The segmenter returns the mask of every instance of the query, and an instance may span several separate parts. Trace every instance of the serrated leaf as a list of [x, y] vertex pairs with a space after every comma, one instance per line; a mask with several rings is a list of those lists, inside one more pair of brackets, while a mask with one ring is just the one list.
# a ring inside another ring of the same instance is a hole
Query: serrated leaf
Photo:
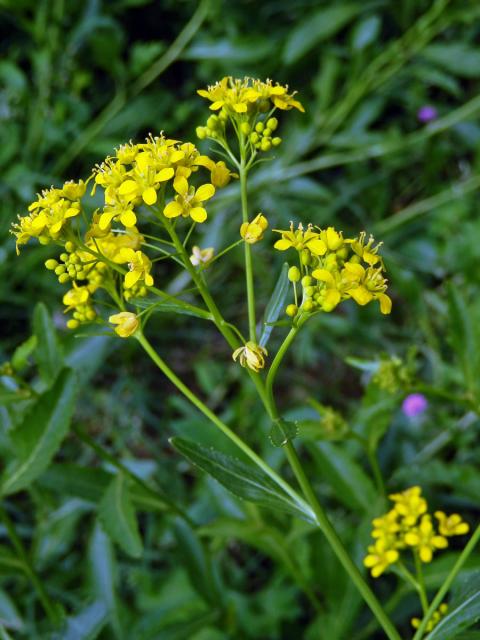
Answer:
[[56, 382], [50, 390], [42, 395], [38, 401], [32, 406], [24, 418], [22, 425], [12, 433], [12, 439], [19, 458], [5, 470], [0, 486], [2, 495], [8, 495], [24, 489], [41, 475], [49, 465], [53, 457], [59, 448], [68, 431], [75, 404], [77, 392], [77, 383], [75, 375], [72, 371], [65, 369], [58, 377]]
[[182, 438], [175, 437], [170, 439], [172, 446], [194, 464], [214, 478], [234, 494], [241, 498], [263, 506], [288, 512], [312, 522], [312, 515], [285, 493], [265, 474], [251, 465], [213, 449]]
[[290, 286], [288, 278], [288, 271], [289, 267], [288, 263], [284, 263], [271, 297], [266, 307], [263, 322], [263, 327], [259, 342], [260, 346], [265, 347], [268, 341], [280, 314], [283, 310]]
[[134, 558], [140, 558], [143, 552], [143, 545], [138, 528], [135, 511], [130, 496], [126, 480], [122, 473], [118, 473], [114, 478], [107, 488], [99, 505], [99, 517], [106, 532], [115, 543], [128, 555]]
[[283, 52], [283, 62], [289, 65], [296, 62], [318, 44], [323, 41], [334, 35], [352, 19], [352, 18], [363, 10], [362, 3], [358, 4], [350, 4], [332, 5], [321, 8], [314, 13], [307, 16], [291, 31], [286, 41]]
[[76, 615], [67, 618], [65, 627], [61, 634], [54, 636], [54, 640], [95, 640], [105, 625], [108, 619], [108, 611], [104, 602], [99, 599], [85, 608]]
[[34, 334], [37, 339], [37, 343], [35, 351], [36, 360], [38, 365], [40, 374], [45, 383], [50, 385], [55, 379], [63, 365], [63, 358], [61, 350], [52, 320], [46, 307], [42, 302], [36, 305], [33, 316], [33, 324]]

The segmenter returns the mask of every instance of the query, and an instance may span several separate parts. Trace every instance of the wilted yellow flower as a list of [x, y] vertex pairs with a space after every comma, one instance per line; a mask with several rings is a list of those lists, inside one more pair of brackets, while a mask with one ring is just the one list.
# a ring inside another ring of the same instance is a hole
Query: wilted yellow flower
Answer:
[[448, 536], [463, 535], [469, 532], [469, 525], [465, 522], [464, 522], [459, 514], [446, 515], [443, 511], [435, 511], [434, 516], [439, 520], [439, 531], [442, 536]]
[[133, 313], [129, 312], [120, 312], [109, 317], [109, 322], [115, 325], [117, 325], [114, 329], [117, 334], [122, 338], [126, 338], [134, 334], [137, 329], [139, 325], [139, 321], [137, 316]]
[[190, 262], [195, 266], [207, 266], [212, 259], [214, 255], [214, 248], [210, 247], [210, 248], [201, 249], [197, 246], [192, 246], [192, 254], [190, 257]]
[[175, 178], [173, 185], [177, 195], [174, 200], [167, 204], [163, 212], [167, 218], [173, 218], [181, 215], [185, 217], [189, 216], [196, 222], [201, 223], [205, 221], [207, 217], [207, 213], [202, 204], [211, 198], [215, 193], [215, 187], [208, 183], [201, 186], [196, 190], [193, 186], [189, 186], [185, 177], [182, 176]]
[[140, 280], [144, 280], [146, 286], [152, 286], [154, 281], [152, 276], [150, 274], [152, 264], [150, 260], [143, 252], [134, 250], [127, 247], [122, 247], [119, 252], [119, 261], [122, 263], [128, 263], [129, 271], [126, 273], [124, 281], [124, 287], [128, 289], [132, 287]]
[[379, 538], [375, 543], [375, 544], [368, 547], [369, 554], [364, 559], [364, 565], [371, 570], [372, 577], [377, 578], [391, 565], [395, 563], [399, 558], [399, 552], [395, 549], [390, 547], [387, 541], [383, 538]]
[[268, 221], [264, 215], [260, 213], [250, 222], [245, 222], [241, 225], [240, 230], [240, 234], [243, 239], [249, 244], [253, 244], [263, 239], [264, 233], [268, 227]]
[[265, 367], [265, 358], [268, 354], [267, 350], [251, 341], [247, 341], [245, 345], [236, 349], [232, 355], [233, 360], [236, 361], [238, 357], [242, 367], [247, 367], [258, 373], [258, 371]]
[[404, 537], [405, 543], [410, 546], [415, 547], [418, 552], [419, 557], [422, 562], [427, 563], [431, 561], [435, 550], [445, 548], [449, 545], [446, 538], [437, 534], [434, 529], [430, 515], [422, 515], [420, 523], [413, 529], [407, 532]]
[[323, 256], [327, 251], [327, 247], [324, 241], [320, 238], [320, 234], [314, 231], [312, 225], [308, 225], [306, 231], [301, 223], [298, 226], [297, 230], [295, 230], [292, 222], [289, 230], [273, 230], [283, 236], [274, 245], [275, 249], [282, 251], [293, 248], [299, 251], [306, 249], [316, 256]]

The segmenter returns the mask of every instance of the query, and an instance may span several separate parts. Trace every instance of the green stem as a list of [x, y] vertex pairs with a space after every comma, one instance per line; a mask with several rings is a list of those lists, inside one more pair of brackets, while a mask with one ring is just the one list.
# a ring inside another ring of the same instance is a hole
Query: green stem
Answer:
[[[255, 299], [251, 245], [244, 241], [245, 276], [246, 278], [247, 297], [249, 336], [250, 340], [257, 343], [256, 328], [256, 322]], [[246, 158], [245, 141], [242, 133], [240, 139], [240, 148], [241, 160], [239, 166], [239, 172], [241, 196], [242, 219], [244, 224], [248, 222], [248, 206], [247, 183], [248, 169], [246, 165]]]
[[48, 617], [52, 624], [58, 625], [60, 621], [59, 611], [51, 600], [41, 580], [35, 571], [23, 543], [17, 534], [13, 523], [4, 507], [0, 505], [0, 518], [3, 522], [7, 530], [10, 540], [22, 562], [23, 569], [29, 578], [37, 592], [41, 603]]
[[286, 482], [267, 464], [238, 436], [209, 409], [176, 375], [159, 355], [141, 332], [137, 332], [135, 336], [141, 345], [152, 360], [162, 372], [179, 391], [225, 435], [257, 466], [265, 473], [286, 493], [291, 497], [301, 510], [313, 517], [312, 510], [296, 491]]
[[386, 490], [384, 481], [383, 477], [378, 461], [376, 453], [372, 448], [370, 444], [366, 443], [365, 449], [370, 466], [374, 477], [377, 488], [381, 495], [385, 499], [386, 497]]
[[451, 585], [479, 541], [480, 539], [480, 525], [479, 525], [463, 550], [460, 555], [443, 584], [438, 591], [431, 603], [418, 629], [413, 638], [413, 640], [421, 640], [423, 637], [428, 623], [432, 616], [441, 604]]
[[428, 610], [428, 600], [426, 592], [424, 579], [422, 567], [420, 558], [418, 553], [414, 550], [414, 557], [415, 565], [418, 587], [418, 591], [421, 603], [423, 614], [425, 616]]
[[[293, 443], [289, 440], [285, 446], [287, 458], [307, 501], [315, 514], [316, 520], [336, 556], [348, 574], [390, 640], [401, 640], [398, 633], [373, 592], [368, 585], [357, 567], [353, 562], [316, 496], [312, 486], [306, 475]], [[269, 412], [275, 418], [279, 418], [273, 394], [273, 385], [280, 363], [304, 321], [300, 320], [296, 326], [292, 327], [278, 351], [268, 372], [266, 386], [267, 398], [270, 408]]]

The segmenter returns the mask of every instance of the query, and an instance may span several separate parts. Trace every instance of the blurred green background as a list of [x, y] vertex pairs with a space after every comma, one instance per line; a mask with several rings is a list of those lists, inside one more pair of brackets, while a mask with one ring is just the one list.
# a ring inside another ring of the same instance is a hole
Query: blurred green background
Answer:
[[[195, 128], [205, 122], [209, 110], [195, 91], [227, 75], [271, 78], [297, 91], [307, 113], [284, 113], [278, 154], [251, 177], [250, 198], [252, 214], [262, 210], [274, 228], [286, 228], [290, 220], [337, 226], [349, 233], [365, 230], [382, 242], [394, 305], [392, 317], [379, 317], [377, 309], [349, 307], [315, 322], [298, 339], [278, 383], [280, 401], [291, 418], [306, 421], [298, 439], [314, 452], [304, 458], [317, 491], [359, 562], [368, 543], [368, 521], [383, 511], [365, 454], [355, 442], [329, 430], [330, 407], [376, 448], [388, 491], [421, 484], [434, 507], [459, 510], [473, 525], [479, 514], [479, 341], [480, 219], [478, 215], [480, 117], [480, 7], [475, 0], [222, 1], [134, 0], [67, 2], [63, 0], [0, 0], [0, 361], [7, 363], [33, 330], [40, 344], [49, 335], [58, 360], [79, 368], [82, 384], [73, 423], [100, 443], [137, 476], [161, 489], [190, 515], [192, 527], [165, 507], [160, 515], [143, 494], [134, 498], [145, 550], [134, 559], [110, 540], [98, 523], [97, 506], [114, 470], [73, 433], [66, 439], [52, 466], [29, 488], [3, 502], [52, 599], [71, 617], [63, 630], [54, 633], [25, 574], [15, 565], [15, 554], [5, 527], [0, 529], [0, 626], [17, 638], [115, 638], [220, 640], [226, 638], [356, 640], [382, 637], [320, 535], [307, 524], [241, 502], [178, 457], [167, 442], [174, 433], [229, 451], [229, 445], [164, 381], [133, 344], [96, 337], [76, 340], [63, 329], [62, 288], [42, 264], [54, 250], [31, 244], [17, 258], [9, 227], [42, 188], [86, 176], [116, 145], [163, 130], [168, 136], [195, 142]], [[188, 318], [157, 314], [149, 326], [151, 338], [176, 371], [275, 466], [282, 469], [283, 455], [268, 439], [269, 426], [251, 388], [213, 327]], [[13, 455], [11, 437], [31, 404], [29, 390], [44, 391], [53, 381], [38, 343], [13, 376], [3, 367], [0, 391], [1, 455], [6, 465]], [[239, 235], [238, 187], [233, 183], [215, 199], [197, 242], [203, 246], [225, 247]], [[241, 250], [209, 275], [209, 282], [228, 318], [241, 320], [245, 311]], [[377, 581], [378, 597], [387, 602], [405, 637], [409, 637], [409, 617], [418, 613], [415, 597], [389, 577]], [[273, 255], [271, 237], [255, 249], [259, 301], [266, 305], [285, 256]], [[411, 421], [400, 410], [404, 396], [418, 390], [429, 397], [428, 411]], [[455, 549], [432, 564], [426, 581], [434, 589], [455, 559]], [[161, 287], [175, 292], [178, 282], [166, 273]], [[471, 580], [480, 562], [479, 554], [468, 563]], [[269, 346], [273, 351], [283, 332], [277, 328]], [[38, 309], [32, 326], [34, 306], [42, 300], [48, 309]], [[304, 594], [313, 591], [318, 608]]]

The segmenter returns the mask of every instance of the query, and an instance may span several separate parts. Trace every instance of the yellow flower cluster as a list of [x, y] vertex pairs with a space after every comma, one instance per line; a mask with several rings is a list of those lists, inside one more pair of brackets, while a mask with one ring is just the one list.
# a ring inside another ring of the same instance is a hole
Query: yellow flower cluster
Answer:
[[[145, 211], [145, 220], [187, 217], [196, 222], [204, 222], [208, 215], [204, 205], [215, 193], [216, 187], [226, 186], [233, 175], [222, 161], [216, 162], [199, 152], [194, 145], [165, 138], [162, 134], [156, 137], [150, 136], [141, 144], [128, 143], [120, 147], [102, 163], [96, 166], [87, 182], [66, 182], [62, 188], [53, 188], [43, 191], [29, 208], [29, 213], [13, 225], [12, 232], [16, 237], [17, 249], [31, 238], [35, 238], [44, 245], [51, 242], [64, 247], [58, 258], [46, 260], [45, 267], [54, 272], [61, 284], [70, 283], [71, 288], [62, 297], [67, 311], [73, 314], [67, 323], [67, 328], [76, 329], [80, 324], [95, 321], [98, 317], [94, 307], [94, 294], [100, 289], [108, 291], [117, 304], [119, 299], [127, 302], [146, 295], [148, 287], [153, 286], [152, 261], [141, 249], [145, 241], [136, 225], [140, 215]], [[83, 202], [88, 182], [93, 180], [92, 196], [100, 188], [103, 193], [103, 205], [93, 213], [85, 229], [83, 224], [88, 211]], [[195, 174], [206, 169], [209, 173], [211, 182], [205, 182], [197, 187], [191, 183]], [[123, 337], [126, 331], [123, 320], [115, 332]], [[172, 188], [169, 202], [167, 189], [169, 183]], [[141, 206], [154, 208], [149, 211]]]
[[216, 112], [207, 119], [205, 126], [196, 127], [197, 136], [201, 139], [210, 138], [217, 141], [223, 148], [230, 149], [226, 139], [226, 124], [231, 121], [241, 144], [246, 141], [252, 158], [260, 151], [266, 152], [282, 143], [282, 139], [274, 134], [278, 126], [278, 119], [272, 116], [277, 109], [283, 111], [294, 109], [304, 112], [303, 106], [295, 97], [295, 92], [289, 94], [288, 87], [277, 84], [273, 85], [270, 80], [264, 81], [247, 77], [242, 79], [230, 77], [225, 77], [220, 81], [206, 89], [198, 89], [198, 94], [211, 102], [210, 109]]
[[392, 509], [384, 515], [373, 520], [372, 538], [374, 538], [374, 544], [368, 547], [368, 553], [364, 560], [364, 565], [369, 568], [373, 577], [378, 577], [391, 565], [395, 564], [400, 558], [401, 551], [411, 548], [422, 563], [427, 563], [431, 561], [435, 550], [448, 548], [448, 537], [466, 534], [469, 530], [469, 525], [463, 521], [458, 513], [447, 516], [444, 512], [438, 511], [433, 514], [438, 521], [437, 530], [431, 516], [427, 512], [428, 506], [419, 486], [414, 486], [401, 493], [396, 493], [389, 496], [394, 505]]
[[302, 303], [288, 314], [294, 316], [298, 313], [329, 312], [333, 311], [341, 301], [351, 298], [360, 305], [365, 305], [374, 300], [378, 300], [381, 312], [386, 315], [391, 312], [391, 300], [385, 292], [387, 288], [387, 282], [384, 276], [384, 267], [382, 259], [378, 254], [379, 245], [375, 246], [373, 236], [368, 239], [363, 231], [358, 238], [344, 239], [342, 233], [329, 226], [326, 230], [308, 225], [306, 229], [300, 223], [295, 230], [292, 222], [290, 230], [274, 230], [282, 236], [273, 246], [278, 250], [283, 251], [292, 248], [298, 252], [300, 266], [303, 276], [301, 280], [303, 295]]
[[237, 79], [230, 77], [225, 77], [220, 81], [206, 89], [198, 89], [198, 94], [212, 102], [210, 109], [214, 111], [225, 109], [229, 115], [236, 114], [244, 114], [256, 109], [267, 111], [273, 107], [282, 110], [288, 110], [295, 108], [304, 113], [304, 107], [294, 97], [295, 93], [289, 95], [288, 87], [277, 84], [273, 85], [271, 80], [263, 81], [246, 77], [242, 79]]
[[250, 222], [244, 222], [240, 228], [240, 234], [243, 240], [249, 244], [253, 244], [263, 239], [264, 234], [268, 227], [268, 219], [260, 213]]
[[19, 217], [19, 222], [12, 225], [12, 232], [16, 238], [17, 255], [19, 252], [19, 245], [26, 244], [30, 238], [37, 238], [41, 244], [47, 244], [60, 238], [63, 230], [71, 218], [78, 216], [81, 210], [80, 200], [86, 191], [86, 184], [81, 180], [77, 182], [66, 182], [61, 189], [53, 188], [42, 191], [37, 200], [30, 205], [28, 209], [31, 213], [23, 217]]

